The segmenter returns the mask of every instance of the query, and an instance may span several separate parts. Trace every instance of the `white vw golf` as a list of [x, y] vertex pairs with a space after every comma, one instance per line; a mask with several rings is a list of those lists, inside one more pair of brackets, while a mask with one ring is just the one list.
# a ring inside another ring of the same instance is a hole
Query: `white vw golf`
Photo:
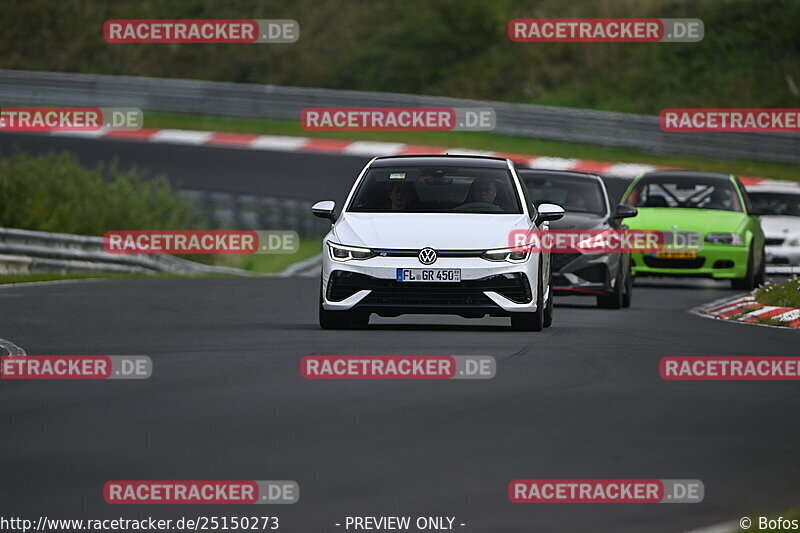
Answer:
[[558, 205], [542, 204], [536, 210], [511, 160], [494, 157], [438, 155], [378, 157], [369, 162], [359, 175], [340, 211], [332, 201], [319, 202], [312, 207], [314, 215], [332, 220], [332, 228], [324, 239], [319, 318], [321, 328], [336, 329], [367, 326], [371, 312], [387, 318], [406, 314], [452, 314], [464, 317], [509, 316], [514, 329], [538, 331], [551, 324], [553, 312], [549, 253], [523, 252], [509, 247], [510, 236], [517, 232], [546, 229], [549, 221], [560, 219], [565, 212]]

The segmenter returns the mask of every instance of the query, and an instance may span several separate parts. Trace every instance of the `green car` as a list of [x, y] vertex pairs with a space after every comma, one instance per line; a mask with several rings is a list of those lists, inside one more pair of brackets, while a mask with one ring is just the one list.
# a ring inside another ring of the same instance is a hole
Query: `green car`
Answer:
[[734, 289], [752, 289], [763, 283], [765, 274], [764, 247], [764, 236], [758, 216], [752, 210], [746, 191], [736, 176], [710, 172], [665, 170], [645, 174], [639, 177], [629, 186], [622, 199], [622, 203], [636, 207], [639, 214], [628, 223], [631, 229], [662, 231], [663, 241], [658, 252], [631, 254], [633, 276], [695, 276], [730, 280]]

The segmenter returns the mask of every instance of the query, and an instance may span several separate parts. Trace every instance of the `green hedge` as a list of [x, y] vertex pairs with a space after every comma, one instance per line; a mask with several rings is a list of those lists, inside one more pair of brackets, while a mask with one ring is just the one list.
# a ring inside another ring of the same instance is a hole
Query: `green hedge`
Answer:
[[91, 170], [84, 169], [73, 154], [65, 152], [34, 157], [20, 152], [6, 158], [0, 158], [0, 227], [92, 235], [101, 235], [110, 230], [197, 229], [201, 223], [193, 208], [178, 197], [164, 177], [149, 179], [145, 173], [136, 169], [124, 172], [112, 165]]
[[[800, 42], [798, 30], [800, 0], [639, 0], [633, 1], [611, 0], [295, 0], [189, 0], [168, 2], [159, 0], [70, 0], [17, 0], [3, 5], [4, 28], [0, 35], [0, 68], [183, 78], [442, 95], [659, 114], [666, 107], [797, 107], [800, 103]], [[640, 17], [701, 18], [705, 24], [705, 38], [699, 43], [514, 43], [507, 36], [508, 20], [529, 17]], [[102, 38], [103, 21], [113, 19], [294, 18], [300, 23], [300, 39], [294, 44], [108, 44]]]

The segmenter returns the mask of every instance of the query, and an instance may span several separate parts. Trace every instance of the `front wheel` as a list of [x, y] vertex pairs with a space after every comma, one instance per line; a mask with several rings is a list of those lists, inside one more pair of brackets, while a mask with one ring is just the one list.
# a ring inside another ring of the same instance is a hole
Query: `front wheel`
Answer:
[[541, 331], [545, 325], [545, 316], [546, 312], [544, 308], [543, 295], [543, 288], [542, 269], [540, 264], [539, 268], [536, 298], [536, 311], [532, 313], [515, 313], [511, 315], [511, 323], [512, 329], [522, 331]]
[[544, 310], [543, 325], [546, 329], [552, 325], [553, 317], [553, 304], [554, 297], [552, 285], [552, 274], [548, 284], [548, 298], [547, 303]]
[[633, 285], [633, 275], [630, 266], [629, 266], [625, 280], [622, 305], [623, 308], [629, 308], [631, 304], [632, 299]]
[[624, 286], [626, 282], [622, 266], [620, 265], [615, 281], [613, 290], [611, 293], [597, 296], [597, 305], [599, 308], [612, 309], [621, 309], [624, 305], [624, 296], [625, 288]]
[[745, 277], [731, 280], [731, 288], [739, 290], [752, 290], [763, 284], [765, 279], [765, 268], [764, 255], [762, 251], [762, 258], [757, 268], [755, 265], [755, 260], [753, 251], [751, 247], [748, 259], [747, 271]]

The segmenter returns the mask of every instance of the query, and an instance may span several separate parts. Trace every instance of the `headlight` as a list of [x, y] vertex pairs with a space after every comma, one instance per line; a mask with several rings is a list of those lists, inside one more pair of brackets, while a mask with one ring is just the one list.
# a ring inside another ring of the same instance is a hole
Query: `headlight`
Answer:
[[738, 233], [710, 233], [705, 236], [705, 241], [711, 243], [724, 244], [735, 245], [740, 246], [744, 244], [744, 243], [741, 237]]
[[788, 241], [788, 245], [791, 246], [796, 247], [800, 247], [800, 237], [799, 237]]
[[375, 256], [375, 254], [371, 249], [348, 246], [327, 242], [331, 259], [341, 262], [352, 260], [361, 260], [368, 259]]
[[505, 261], [515, 263], [519, 263], [527, 261], [529, 254], [527, 251], [521, 251], [516, 248], [506, 248], [500, 249], [488, 250], [481, 255], [482, 258], [491, 261]]

